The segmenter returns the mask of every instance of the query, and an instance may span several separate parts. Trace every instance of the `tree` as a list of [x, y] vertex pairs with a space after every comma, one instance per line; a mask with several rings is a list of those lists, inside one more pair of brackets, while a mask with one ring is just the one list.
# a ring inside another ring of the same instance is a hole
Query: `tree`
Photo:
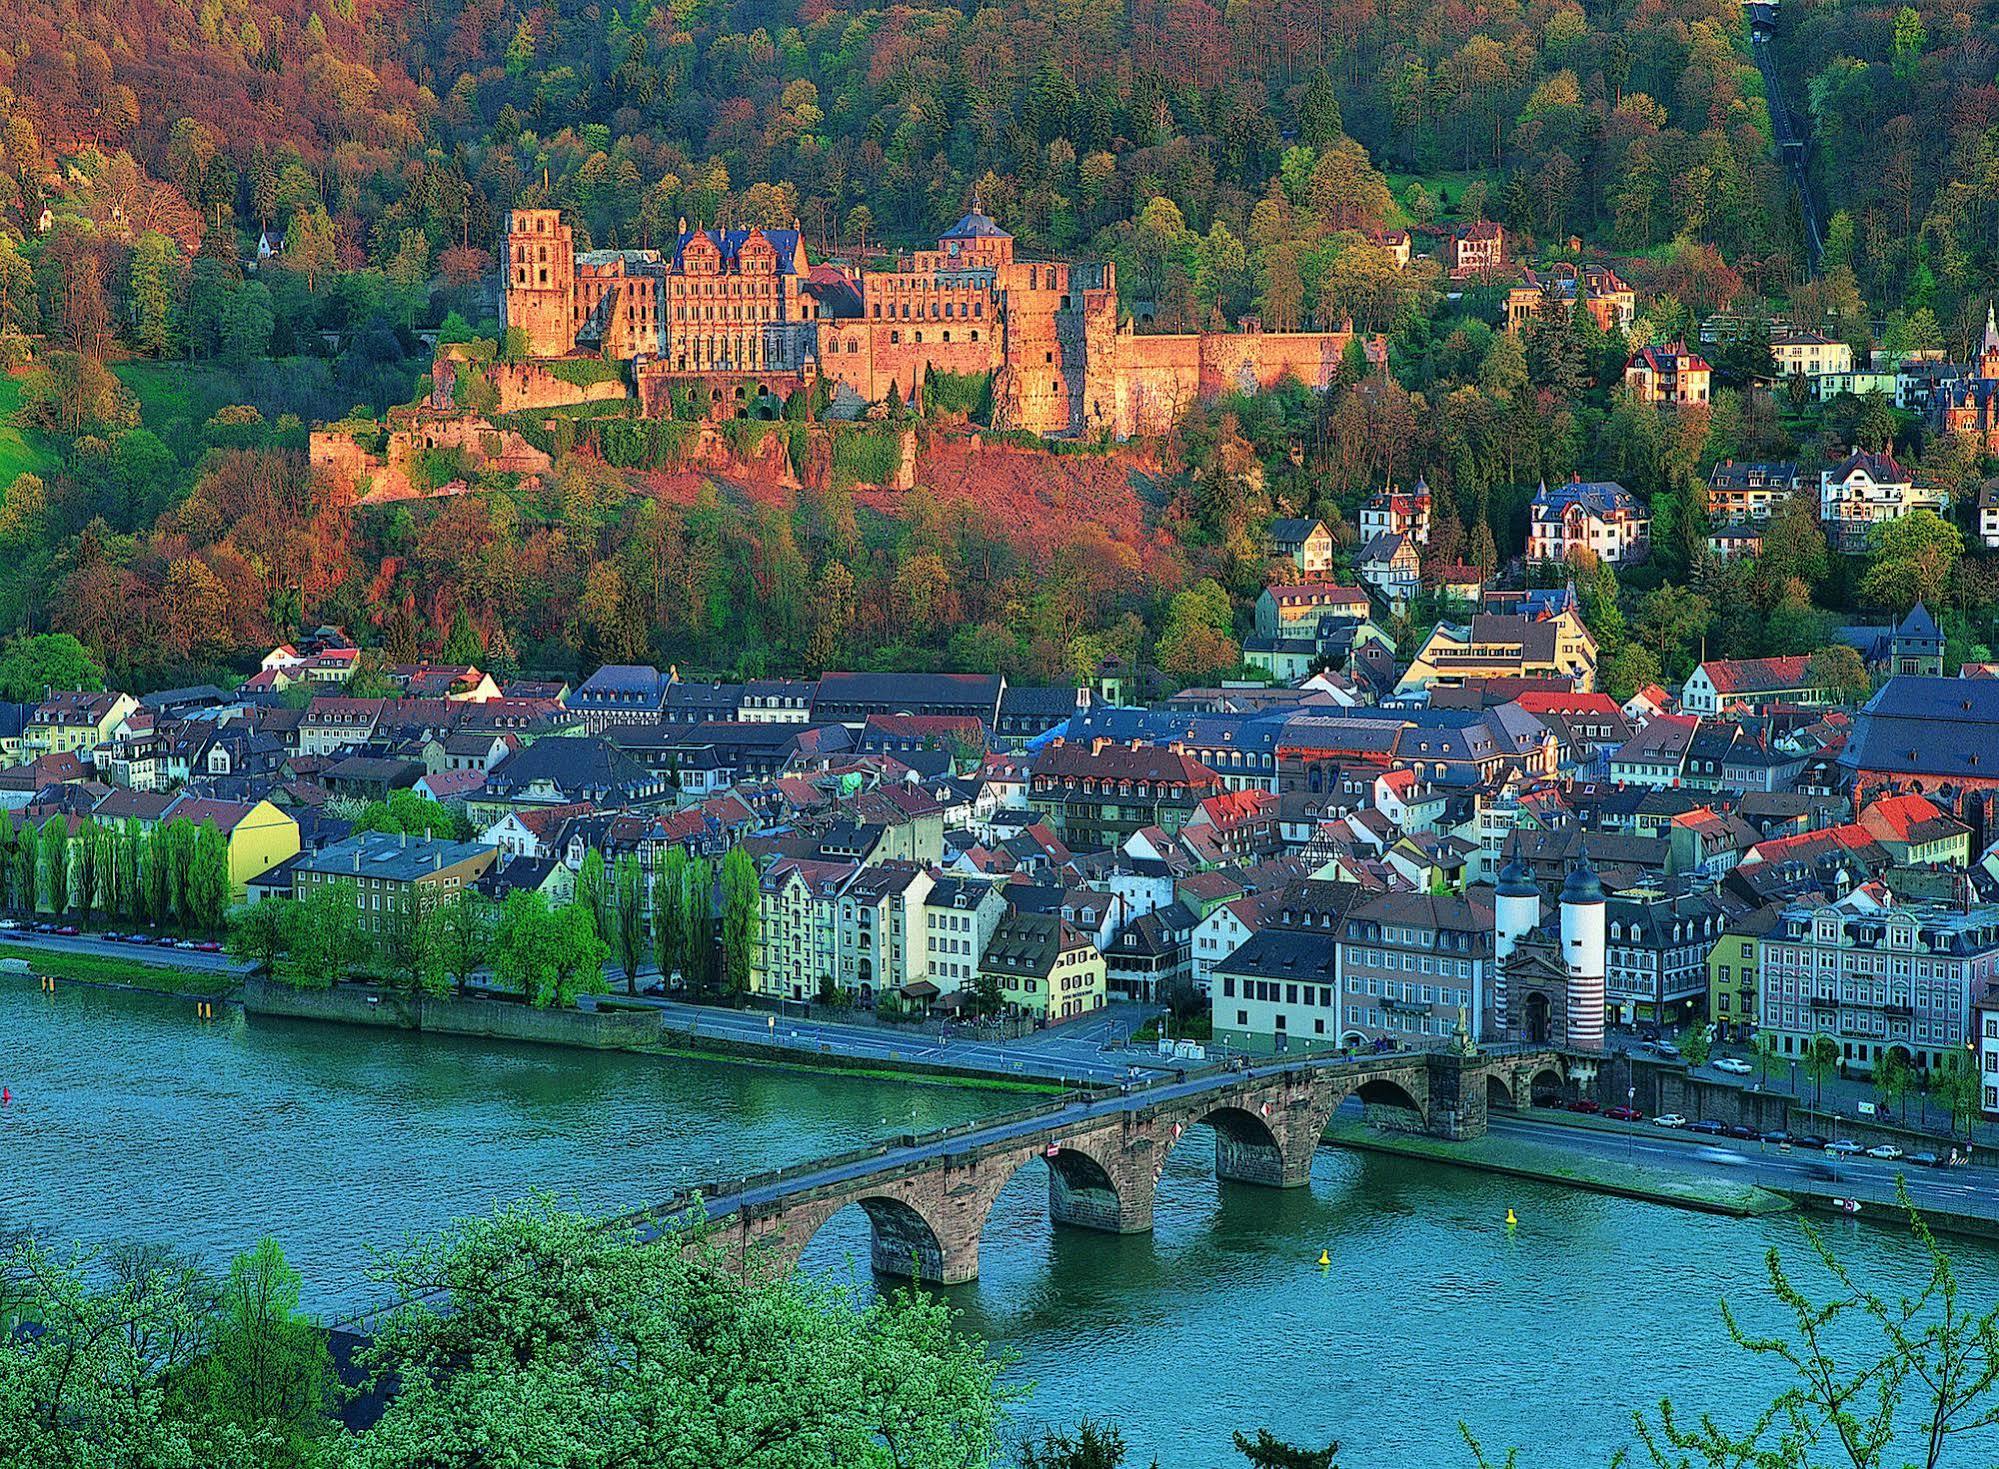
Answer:
[[48, 911], [60, 918], [69, 908], [71, 868], [69, 834], [65, 820], [59, 816], [51, 816], [41, 825], [39, 841], [40, 849], [41, 889], [44, 905]]
[[266, 1463], [309, 1462], [309, 1446], [331, 1434], [335, 1381], [327, 1334], [300, 1310], [301, 1280], [275, 1240], [266, 1239], [232, 1261], [208, 1319], [201, 1356], [189, 1383], [198, 1418], [233, 1429], [251, 1443], [268, 1444], [279, 1452], [257, 1456]]
[[1914, 1084], [1914, 1071], [1905, 1052], [1895, 1047], [1890, 1047], [1876, 1060], [1872, 1075], [1873, 1084], [1883, 1106], [1892, 1110], [1900, 1103], [1900, 1116], [1906, 1122], [1906, 1099]]
[[1767, 1086], [1769, 1064], [1779, 1055], [1776, 1037], [1768, 1033], [1758, 1032], [1752, 1040], [1752, 1048], [1757, 1060], [1759, 1071], [1759, 1085]]
[[646, 919], [646, 894], [644, 877], [637, 855], [628, 851], [618, 859], [614, 875], [612, 937], [613, 953], [625, 977], [628, 994], [637, 994], [637, 977], [650, 948]]
[[896, 1464], [908, 1469], [961, 1469], [994, 1461], [1005, 1394], [982, 1344], [957, 1334], [945, 1305], [916, 1291], [883, 1292], [863, 1299], [794, 1271], [743, 1269], [697, 1230], [663, 1243], [642, 1243], [633, 1229], [562, 1213], [540, 1196], [442, 1236], [417, 1241], [375, 1273], [385, 1295], [409, 1301], [447, 1282], [453, 1309], [414, 1304], [387, 1314], [361, 1356], [367, 1370], [399, 1385], [357, 1459], [371, 1469], [488, 1462], [495, 1442], [517, 1463], [730, 1464], [745, 1469], [785, 1469], [792, 1465]]
[[1870, 682], [1864, 662], [1856, 649], [1843, 644], [1825, 647], [1812, 654], [1806, 664], [1805, 674], [1809, 686], [1828, 695], [1835, 702], [1844, 703], [1853, 701], [1866, 694]]
[[238, 907], [230, 913], [227, 949], [231, 956], [261, 969], [267, 974], [275, 975], [280, 960], [287, 951], [288, 937], [287, 914], [288, 900], [271, 899]]
[[1114, 1423], [1100, 1424], [1084, 1418], [1073, 1435], [1046, 1429], [1039, 1441], [1028, 1439], [1020, 1445], [1019, 1469], [1122, 1469], [1128, 1452], [1119, 1427]]
[[420, 920], [419, 939], [426, 990], [437, 994], [450, 987], [463, 997], [472, 976], [483, 961], [493, 933], [493, 903], [475, 890], [467, 889], [428, 907]]
[[673, 976], [681, 971], [689, 917], [686, 910], [687, 884], [689, 860], [685, 849], [676, 845], [666, 850], [653, 884], [652, 934], [655, 947], [655, 961], [665, 985], [670, 985]]
[[1969, 1050], [1954, 1050], [1946, 1054], [1940, 1065], [1932, 1070], [1931, 1093], [1953, 1124], [1963, 1123], [1967, 1142], [1971, 1141], [1973, 1125], [1981, 1110], [1982, 1100], [1981, 1076], [1975, 1058]]
[[552, 988], [552, 956], [545, 946], [551, 919], [547, 898], [539, 892], [516, 888], [502, 903], [495, 924], [489, 962], [497, 980], [531, 1001]]
[[731, 848], [722, 865], [720, 877], [722, 938], [725, 989], [735, 996], [744, 993], [749, 989], [753, 953], [759, 941], [760, 893], [756, 869], [746, 849], [739, 845]]
[[575, 902], [552, 910], [545, 896], [538, 892], [517, 890], [503, 903], [492, 943], [491, 962], [496, 977], [515, 988], [536, 1008], [568, 1008], [581, 993], [601, 993], [605, 989], [603, 966], [609, 952], [588, 909]]
[[0, 651], [0, 697], [15, 702], [40, 702], [52, 691], [97, 690], [104, 688], [104, 669], [72, 634], [17, 634]]
[[1823, 1082], [1837, 1073], [1841, 1057], [1839, 1044], [1832, 1036], [1821, 1034], [1814, 1037], [1807, 1043], [1802, 1056], [1802, 1062], [1807, 1076], [1813, 1081], [1815, 1090], [1814, 1107], [1818, 1107], [1822, 1101]]
[[608, 937], [610, 928], [609, 885], [605, 857], [600, 849], [593, 847], [586, 850], [576, 879], [574, 901], [588, 912], [600, 935]]
[[1710, 1057], [1712, 1048], [1711, 1027], [1703, 1025], [1690, 1029], [1679, 1041], [1679, 1049], [1690, 1070], [1697, 1070], [1706, 1065]]
[[1791, 1384], [1741, 1432], [1731, 1432], [1712, 1412], [1685, 1413], [1669, 1398], [1661, 1400], [1656, 1415], [1637, 1416], [1639, 1438], [1653, 1465], [1713, 1469], [1834, 1463], [1876, 1469], [1889, 1463], [1935, 1469], [1961, 1451], [1981, 1459], [1977, 1446], [1999, 1423], [1999, 1304], [1982, 1310], [1961, 1306], [1956, 1274], [1928, 1228], [1898, 1187], [1913, 1233], [1930, 1258], [1923, 1289], [1882, 1296], [1858, 1281], [1838, 1260], [1818, 1230], [1808, 1222], [1802, 1226], [1833, 1293], [1815, 1301], [1792, 1279], [1775, 1247], [1765, 1257], [1770, 1290], [1789, 1325], [1751, 1332], [1739, 1320], [1725, 1297], [1720, 1310], [1731, 1340], [1741, 1351], [1784, 1368]]
[[134, 248], [130, 270], [129, 297], [132, 342], [144, 353], [157, 359], [170, 355], [175, 345], [174, 288], [179, 264], [174, 242], [155, 230], [142, 235]]
[[204, 821], [195, 833], [187, 882], [189, 915], [194, 926], [210, 933], [219, 933], [223, 929], [231, 888], [228, 866], [228, 842], [213, 822]]
[[363, 949], [358, 886], [350, 880], [313, 884], [302, 897], [288, 901], [285, 909], [288, 922], [286, 949], [290, 961], [279, 977], [301, 988], [329, 988], [344, 978]]
[[1277, 1439], [1266, 1429], [1259, 1429], [1253, 1441], [1238, 1431], [1233, 1434], [1233, 1442], [1238, 1452], [1256, 1469], [1338, 1469], [1336, 1461], [1339, 1445], [1336, 1440], [1320, 1449], [1308, 1449]]
[[407, 888], [401, 892], [385, 895], [381, 912], [374, 916], [373, 949], [379, 974], [388, 982], [413, 996], [427, 992], [436, 970], [424, 962], [421, 925], [427, 903], [421, 889]]
[[1870, 562], [1860, 582], [1860, 594], [1870, 602], [1905, 613], [1918, 601], [1940, 603], [1964, 547], [1963, 532], [1928, 509], [1918, 509], [1899, 519], [1876, 523], [1870, 534]]

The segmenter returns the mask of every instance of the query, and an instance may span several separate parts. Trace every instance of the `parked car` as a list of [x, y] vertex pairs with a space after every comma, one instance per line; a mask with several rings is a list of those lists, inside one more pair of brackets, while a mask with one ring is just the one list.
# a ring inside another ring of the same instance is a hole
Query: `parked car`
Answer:
[[1681, 1059], [1681, 1053], [1678, 1047], [1670, 1042], [1660, 1040], [1649, 1043], [1649, 1049], [1662, 1058], [1676, 1060]]
[[1905, 1161], [1915, 1166], [1932, 1167], [1942, 1166], [1942, 1160], [1936, 1153], [1929, 1151], [1923, 1151], [1909, 1155]]
[[201, 940], [194, 945], [196, 951], [204, 953], [218, 953], [222, 951], [223, 946], [220, 942], [213, 940]]
[[44, 921], [38, 921], [32, 925], [32, 932], [44, 935], [53, 934], [55, 930], [55, 924]]
[[0, 932], [12, 931], [17, 929], [21, 926], [15, 920], [9, 919], [0, 919]]
[[1725, 1132], [1724, 1125], [1718, 1121], [1710, 1120], [1704, 1120], [1688, 1125], [1687, 1132], [1708, 1136], [1722, 1136]]
[[1759, 1135], [1755, 1129], [1742, 1124], [1737, 1124], [1726, 1127], [1725, 1135], [1733, 1140], [1753, 1141], [1758, 1140]]
[[177, 942], [173, 937], [166, 935], [160, 935], [149, 940], [155, 947], [174, 947]]
[[1641, 1111], [1633, 1107], [1624, 1105], [1618, 1105], [1605, 1110], [1603, 1114], [1606, 1118], [1627, 1122], [1637, 1122], [1643, 1120], [1643, 1115]]
[[1681, 1129], [1687, 1126], [1687, 1120], [1682, 1114], [1672, 1113], [1656, 1115], [1652, 1120], [1656, 1126], [1672, 1129]]
[[1897, 1161], [1904, 1157], [1903, 1150], [1891, 1143], [1884, 1143], [1866, 1149], [1866, 1157], [1884, 1161]]
[[196, 947], [196, 942], [191, 939], [181, 939], [176, 941], [174, 946], [178, 949], [186, 951], [193, 951]]
[[1750, 1063], [1737, 1058], [1723, 1057], [1713, 1061], [1712, 1065], [1715, 1070], [1732, 1075], [1749, 1075], [1753, 1069]]
[[72, 937], [80, 935], [80, 929], [73, 925], [62, 925], [55, 928], [55, 933], [59, 936]]
[[1863, 1151], [1860, 1144], [1850, 1139], [1836, 1139], [1825, 1146], [1824, 1151], [1830, 1157], [1852, 1157], [1860, 1155]]
[[1761, 1140], [1766, 1144], [1784, 1147], [1789, 1146], [1795, 1141], [1788, 1132], [1780, 1130], [1763, 1133]]
[[1601, 1104], [1592, 1099], [1586, 1098], [1579, 1098], [1567, 1103], [1567, 1110], [1582, 1114], [1596, 1114], [1602, 1112]]
[[1551, 1093], [1537, 1094], [1533, 1099], [1533, 1105], [1538, 1108], [1559, 1109], [1565, 1105], [1559, 1094]]

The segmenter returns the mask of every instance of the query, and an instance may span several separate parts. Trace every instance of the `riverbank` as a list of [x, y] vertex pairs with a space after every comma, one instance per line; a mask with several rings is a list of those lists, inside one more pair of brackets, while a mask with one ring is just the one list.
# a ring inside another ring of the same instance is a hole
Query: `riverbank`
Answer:
[[26, 985], [48, 975], [63, 983], [115, 990], [182, 996], [192, 999], [219, 1000], [231, 995], [239, 986], [239, 977], [224, 970], [187, 968], [166, 957], [151, 959], [139, 955], [115, 958], [97, 954], [58, 952], [40, 948], [11, 955], [26, 960], [32, 973], [16, 977], [15, 982]]
[[1790, 1211], [1794, 1205], [1784, 1195], [1759, 1185], [1678, 1175], [1650, 1167], [1582, 1156], [1553, 1145], [1493, 1136], [1454, 1142], [1419, 1135], [1381, 1132], [1362, 1124], [1335, 1117], [1321, 1139], [1331, 1146], [1444, 1164], [1506, 1176], [1568, 1186], [1588, 1191], [1735, 1217], [1758, 1217]]

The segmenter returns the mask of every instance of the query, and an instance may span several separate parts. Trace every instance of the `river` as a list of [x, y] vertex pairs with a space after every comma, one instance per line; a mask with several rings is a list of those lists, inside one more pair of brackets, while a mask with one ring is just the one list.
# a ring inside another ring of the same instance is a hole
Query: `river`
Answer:
[[[1666, 1395], [1740, 1419], [1778, 1388], [1773, 1369], [1730, 1348], [1715, 1305], [1724, 1291], [1764, 1322], [1763, 1254], [1778, 1245], [1815, 1284], [1795, 1220], [1736, 1221], [1398, 1160], [1321, 1151], [1309, 1192], [1216, 1187], [1205, 1137], [1193, 1136], [1168, 1159], [1152, 1235], [1124, 1238], [1049, 1228], [1041, 1171], [1025, 1168], [997, 1201], [985, 1238], [980, 1281], [951, 1293], [965, 1326], [1015, 1358], [1014, 1380], [1034, 1386], [1015, 1414], [1024, 1430], [1093, 1416], [1121, 1422], [1136, 1466], [1195, 1469], [1232, 1463], [1227, 1430], [1267, 1425], [1294, 1439], [1339, 1437], [1350, 1468], [1470, 1465], [1456, 1426], [1461, 1418], [1492, 1448], [1524, 1447], [1521, 1469], [1598, 1464], [1631, 1438], [1630, 1411]], [[540, 1187], [591, 1211], [635, 1207], [695, 1178], [796, 1162], [896, 1130], [931, 1128], [1016, 1104], [1007, 1094], [691, 1060], [606, 1055], [262, 1020], [193, 1021], [189, 1003], [71, 988], [51, 997], [12, 983], [0, 989], [0, 1079], [15, 1095], [0, 1117], [0, 1231], [28, 1228], [68, 1242], [156, 1239], [220, 1261], [266, 1234], [281, 1240], [319, 1311], [373, 1299], [362, 1277], [370, 1250]], [[1840, 1220], [1829, 1231], [1848, 1262], [1884, 1289], [1915, 1285], [1923, 1263], [1908, 1239], [1882, 1228]], [[803, 1264], [849, 1277], [866, 1258], [866, 1220], [850, 1208], [813, 1240]], [[1999, 1295], [1999, 1251], [1953, 1243], [1968, 1301]]]

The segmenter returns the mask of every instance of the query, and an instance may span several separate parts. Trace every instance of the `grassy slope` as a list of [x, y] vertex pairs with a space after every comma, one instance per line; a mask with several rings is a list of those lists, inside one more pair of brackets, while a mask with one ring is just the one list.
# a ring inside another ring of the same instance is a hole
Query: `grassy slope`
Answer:
[[20, 473], [45, 473], [50, 464], [50, 457], [15, 425], [14, 418], [22, 397], [21, 382], [16, 378], [0, 374], [0, 490], [4, 490]]
[[143, 426], [158, 432], [179, 420], [197, 428], [220, 408], [238, 400], [238, 384], [234, 374], [215, 365], [137, 361], [115, 364], [113, 372], [138, 398]]
[[36, 975], [53, 975], [60, 981], [115, 985], [161, 992], [207, 997], [223, 994], [237, 986], [238, 978], [232, 974], [175, 967], [166, 962], [83, 953], [54, 952], [39, 947], [32, 952], [0, 949], [0, 957], [25, 957]]

